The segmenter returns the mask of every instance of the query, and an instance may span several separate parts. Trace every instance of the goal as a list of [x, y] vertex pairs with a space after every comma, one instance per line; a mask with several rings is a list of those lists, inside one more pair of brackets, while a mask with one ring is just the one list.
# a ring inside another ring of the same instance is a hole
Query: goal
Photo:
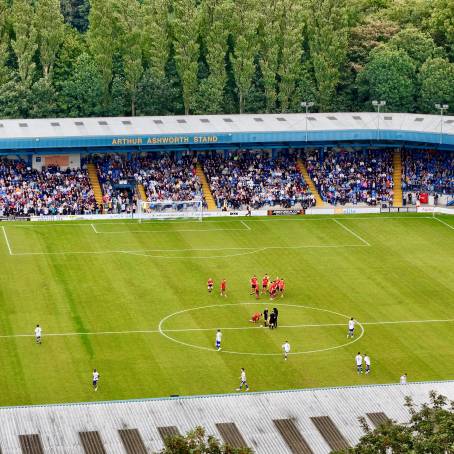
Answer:
[[170, 200], [164, 201], [145, 201], [139, 200], [137, 207], [136, 218], [140, 224], [143, 220], [163, 219], [176, 219], [189, 218], [202, 221], [203, 217], [203, 203], [202, 199], [195, 199], [197, 200], [181, 201], [174, 201]]

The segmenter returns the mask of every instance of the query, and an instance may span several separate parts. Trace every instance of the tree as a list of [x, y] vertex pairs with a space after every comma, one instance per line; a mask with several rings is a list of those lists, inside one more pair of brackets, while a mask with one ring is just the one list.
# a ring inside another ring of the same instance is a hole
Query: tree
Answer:
[[400, 31], [389, 40], [388, 46], [404, 50], [408, 55], [415, 62], [418, 69], [426, 60], [435, 56], [443, 56], [443, 53], [441, 49], [437, 48], [432, 38], [427, 34], [413, 27], [409, 27]]
[[34, 22], [34, 9], [31, 3], [27, 0], [14, 0], [12, 11], [12, 24], [15, 37], [12, 41], [11, 44], [17, 60], [18, 73], [21, 81], [25, 87], [30, 87], [34, 78], [36, 67], [34, 60], [35, 54], [38, 47], [37, 42], [37, 33]]
[[168, 0], [144, 0], [142, 8], [143, 12], [144, 32], [142, 36], [143, 42], [143, 47], [145, 59], [148, 63], [154, 77], [162, 80], [165, 76], [165, 67], [169, 57], [169, 45], [170, 47], [168, 32]]
[[360, 72], [366, 63], [372, 50], [382, 44], [386, 44], [399, 30], [399, 25], [395, 22], [385, 19], [373, 17], [366, 17], [362, 23], [354, 27], [350, 30], [348, 54], [348, 59], [352, 68], [355, 72]]
[[280, 40], [281, 26], [281, 19], [282, 13], [280, 0], [271, 0], [263, 4], [263, 9], [260, 16], [259, 33], [259, 61], [260, 67], [263, 77], [263, 83], [266, 101], [266, 111], [271, 112], [276, 109], [277, 91], [277, 75], [279, 63]]
[[400, 424], [390, 420], [372, 431], [364, 418], [360, 418], [365, 434], [356, 446], [337, 453], [366, 454], [373, 453], [386, 454], [391, 447], [393, 454], [424, 454], [428, 453], [435, 454], [444, 454], [453, 452], [454, 444], [454, 402], [448, 402], [446, 397], [431, 391], [429, 395], [429, 403], [425, 403], [418, 409], [409, 397], [405, 397], [405, 404], [411, 417], [409, 424]]
[[451, 112], [454, 108], [454, 64], [445, 59], [439, 58], [434, 59], [428, 59], [422, 66], [419, 75], [420, 92], [419, 95], [419, 108], [422, 112], [431, 113], [438, 113], [435, 104], [437, 103], [450, 105]]
[[131, 115], [135, 116], [136, 112], [136, 102], [137, 86], [143, 73], [142, 54], [142, 12], [140, 4], [137, 0], [119, 0], [116, 6], [115, 14], [119, 29], [120, 51], [123, 56], [123, 61], [125, 80], [125, 86], [129, 96], [131, 108]]
[[89, 27], [87, 37], [88, 46], [100, 73], [102, 78], [102, 89], [103, 95], [102, 104], [106, 110], [109, 103], [109, 90], [113, 75], [112, 71], [113, 67], [113, 57], [117, 49], [116, 21], [114, 20], [115, 0], [91, 0], [91, 7], [89, 17]]
[[101, 114], [103, 110], [101, 101], [103, 96], [104, 82], [102, 75], [99, 71], [94, 59], [88, 54], [84, 53], [78, 58], [73, 72], [68, 79], [61, 83], [60, 107], [66, 116], [75, 117], [96, 116]]
[[181, 88], [177, 79], [172, 77], [173, 71], [169, 71], [170, 75], [163, 78], [157, 78], [150, 69], [144, 73], [143, 77], [138, 86], [138, 94], [137, 111], [139, 115], [163, 115], [180, 114], [184, 112], [184, 107], [182, 103]]
[[329, 111], [332, 105], [340, 78], [341, 69], [345, 63], [347, 53], [348, 37], [346, 8], [344, 0], [308, 0], [307, 19], [308, 26], [307, 33], [307, 38], [309, 43], [310, 57], [313, 66], [314, 74], [318, 90], [317, 103], [321, 111]]
[[45, 78], [41, 78], [33, 84], [30, 90], [28, 100], [29, 111], [27, 116], [34, 118], [51, 118], [56, 116], [58, 112], [58, 105], [56, 101], [57, 98], [57, 94], [54, 87], [49, 80]]
[[10, 71], [7, 65], [7, 61], [9, 56], [8, 49], [9, 40], [8, 31], [8, 17], [10, 14], [10, 9], [8, 5], [7, 0], [0, 0], [0, 85], [8, 80]]
[[79, 56], [83, 53], [87, 53], [88, 49], [85, 41], [81, 35], [74, 29], [68, 26], [65, 26], [64, 37], [57, 54], [53, 70], [53, 75], [52, 82], [58, 87], [59, 83], [69, 78], [75, 69], [75, 66]]
[[369, 61], [362, 72], [358, 74], [358, 87], [361, 100], [369, 106], [372, 100], [385, 100], [387, 109], [397, 112], [412, 112], [414, 107], [415, 85], [415, 65], [411, 59], [405, 51], [389, 48], [385, 46], [380, 46], [372, 51]]
[[195, 97], [198, 84], [197, 74], [198, 68], [199, 46], [198, 42], [199, 22], [200, 18], [199, 9], [195, 0], [175, 0], [173, 3], [173, 12], [171, 22], [173, 38], [173, 43], [175, 51], [175, 58], [176, 67], [182, 83], [183, 93], [183, 100], [185, 111], [185, 115], [189, 114], [194, 102]]
[[38, 31], [38, 45], [41, 67], [42, 65], [43, 75], [45, 79], [50, 78], [52, 73], [53, 68], [57, 53], [64, 37], [64, 22], [63, 17], [60, 11], [60, 5], [59, 0], [38, 0], [36, 4], [34, 20], [35, 26]]
[[205, 113], [221, 113], [223, 105], [223, 97], [225, 86], [227, 79], [225, 59], [228, 47], [228, 37], [231, 30], [231, 25], [230, 20], [233, 8], [233, 4], [231, 0], [204, 0], [201, 4], [201, 30], [203, 34], [206, 51], [206, 60], [208, 67], [209, 73], [207, 78], [202, 80], [199, 89], [199, 99], [198, 103]]
[[277, 73], [279, 81], [279, 91], [278, 98], [280, 105], [280, 110], [284, 112], [288, 111], [291, 98], [295, 91], [297, 82], [301, 73], [302, 62], [301, 62], [303, 51], [302, 45], [304, 24], [303, 12], [301, 3], [290, 0], [280, 0], [279, 4], [281, 13], [279, 34], [280, 44], [280, 59]]
[[164, 448], [161, 452], [161, 454], [190, 454], [194, 453], [201, 454], [252, 454], [252, 450], [246, 447], [242, 448], [233, 448], [223, 444], [213, 436], [209, 435], [207, 436], [204, 428], [200, 427], [197, 427], [193, 430], [188, 432], [185, 436], [177, 435], [166, 438]]
[[254, 59], [258, 50], [258, 42], [257, 31], [260, 19], [260, 15], [259, 8], [263, 5], [256, 0], [235, 0], [232, 16], [232, 25], [233, 53], [230, 54], [230, 58], [238, 96], [239, 108], [239, 112], [243, 114], [246, 95], [251, 85], [255, 70], [255, 66]]
[[88, 27], [88, 16], [90, 8], [89, 0], [61, 0], [61, 11], [64, 17], [65, 23], [76, 29], [78, 31], [82, 33], [86, 32]]
[[451, 59], [454, 59], [454, 3], [450, 0], [434, 0], [433, 2], [429, 2], [431, 15], [427, 22], [431, 33], [437, 43], [446, 47], [447, 51], [450, 53]]

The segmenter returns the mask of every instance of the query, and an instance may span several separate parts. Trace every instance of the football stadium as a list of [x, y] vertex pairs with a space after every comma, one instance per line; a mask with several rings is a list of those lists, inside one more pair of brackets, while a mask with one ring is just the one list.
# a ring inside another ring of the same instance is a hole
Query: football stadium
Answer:
[[374, 426], [389, 418], [403, 422], [408, 416], [402, 404], [407, 394], [422, 403], [432, 389], [454, 398], [453, 374], [454, 229], [453, 202], [454, 117], [444, 117], [441, 132], [439, 116], [410, 114], [340, 113], [332, 114], [291, 114], [11, 120], [1, 121], [0, 207], [2, 236], [1, 372], [0, 446], [3, 452], [155, 452], [162, 448], [164, 437], [202, 426], [235, 448], [246, 446], [257, 452], [321, 453], [354, 445], [363, 433], [357, 417], [367, 417]]

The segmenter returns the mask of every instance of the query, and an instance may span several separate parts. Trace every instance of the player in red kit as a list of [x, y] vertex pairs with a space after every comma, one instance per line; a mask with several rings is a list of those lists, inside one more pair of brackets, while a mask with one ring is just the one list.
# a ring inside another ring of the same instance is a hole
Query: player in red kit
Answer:
[[259, 299], [260, 295], [260, 290], [258, 284], [255, 289], [255, 295], [256, 299]]
[[251, 291], [250, 295], [251, 295], [255, 294], [256, 290], [256, 289], [258, 286], [258, 281], [256, 276], [255, 275], [251, 278], [250, 282], [251, 286]]
[[212, 278], [209, 278], [207, 282], [207, 288], [209, 293], [211, 293], [213, 289], [214, 282]]
[[273, 300], [275, 297], [276, 296], [277, 284], [275, 281], [273, 281], [270, 286], [269, 292], [270, 296], [270, 300]]
[[253, 314], [250, 321], [253, 323], [256, 323], [261, 319], [262, 315], [260, 312], [257, 312]]
[[226, 279], [222, 279], [220, 287], [220, 295], [226, 297], [227, 297], [226, 290]]
[[266, 293], [268, 290], [269, 280], [269, 276], [267, 275], [265, 275], [262, 280], [262, 293]]
[[278, 286], [279, 291], [281, 295], [281, 298], [283, 298], [285, 290], [285, 284], [284, 279], [281, 278], [279, 281]]

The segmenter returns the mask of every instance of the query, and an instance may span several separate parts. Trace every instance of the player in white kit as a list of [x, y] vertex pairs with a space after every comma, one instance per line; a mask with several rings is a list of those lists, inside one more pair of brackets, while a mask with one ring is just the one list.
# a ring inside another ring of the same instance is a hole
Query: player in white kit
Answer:
[[94, 391], [97, 391], [98, 387], [98, 381], [100, 376], [98, 371], [96, 370], [98, 369], [94, 369], [93, 371], [92, 378], [92, 382]]
[[42, 329], [39, 324], [37, 324], [35, 330], [35, 339], [37, 344], [41, 344], [42, 340]]
[[371, 369], [371, 362], [370, 358], [366, 353], [364, 357], [365, 369], [365, 374], [369, 374]]
[[286, 340], [282, 346], [282, 348], [284, 356], [284, 360], [286, 360], [288, 359], [288, 355], [290, 352], [291, 348], [289, 342]]
[[245, 391], [249, 391], [249, 387], [247, 381], [246, 373], [244, 368], [241, 368], [240, 385], [238, 389], [237, 387], [237, 391], [241, 391], [243, 387], [244, 385], [245, 387]]
[[352, 338], [354, 337], [355, 321], [352, 316], [348, 323], [348, 329], [347, 338]]
[[219, 351], [221, 350], [221, 347], [222, 333], [220, 329], [218, 329], [216, 333], [216, 337], [215, 344], [216, 350]]
[[362, 370], [363, 358], [360, 353], [359, 351], [355, 358], [355, 360], [357, 371], [358, 374], [362, 374], [363, 372]]

